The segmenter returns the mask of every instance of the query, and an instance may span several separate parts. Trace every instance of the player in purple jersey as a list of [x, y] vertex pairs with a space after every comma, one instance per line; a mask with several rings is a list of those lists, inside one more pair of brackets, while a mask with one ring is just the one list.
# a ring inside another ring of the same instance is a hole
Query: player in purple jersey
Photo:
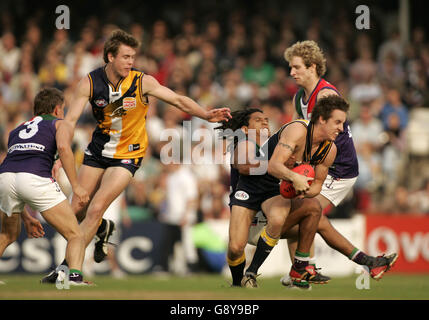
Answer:
[[[304, 41], [296, 43], [285, 50], [284, 56], [291, 69], [290, 74], [301, 88], [294, 97], [293, 102], [296, 110], [294, 118], [303, 118], [307, 120], [311, 118], [313, 109], [317, 102], [324, 97], [339, 95], [338, 90], [331, 84], [322, 78], [326, 70], [326, 60], [321, 50], [315, 41]], [[358, 173], [358, 163], [356, 154], [349, 125], [346, 120], [343, 132], [339, 134], [335, 141], [338, 151], [333, 165], [329, 170], [328, 176], [323, 184], [322, 190], [316, 198], [320, 203], [323, 209], [331, 205], [338, 206], [351, 190], [357, 179]], [[356, 248], [336, 231], [326, 219], [331, 234], [346, 243], [345, 250], [349, 252], [347, 255], [350, 259], [360, 264], [369, 264], [368, 258], [363, 252]], [[397, 258], [397, 254], [393, 254], [384, 258], [379, 261], [383, 266], [371, 268], [371, 276], [378, 279], [393, 265]], [[296, 239], [288, 239], [289, 251], [293, 262], [293, 253], [296, 249], [297, 243]], [[320, 279], [319, 283], [326, 283], [330, 278], [319, 274]], [[314, 252], [314, 244], [311, 251], [312, 256], [310, 260], [315, 264]], [[282, 283], [286, 285], [290, 283], [285, 275], [282, 279]]]
[[69, 267], [69, 283], [73, 285], [87, 285], [81, 273], [85, 250], [84, 237], [69, 203], [56, 181], [52, 177], [51, 172], [57, 150], [65, 171], [71, 183], [74, 194], [83, 205], [89, 201], [88, 193], [78, 184], [73, 153], [71, 149], [72, 134], [71, 136], [68, 122], [61, 120], [64, 115], [64, 96], [62, 92], [54, 88], [48, 88], [40, 91], [35, 98], [34, 105], [34, 113], [35, 117], [21, 124], [10, 133], [8, 143], [8, 153], [0, 167], [0, 212], [1, 218], [0, 251], [0, 257], [8, 245], [15, 241], [19, 235], [21, 216], [25, 217], [24, 206], [28, 205], [33, 209], [40, 212], [46, 221], [50, 224], [67, 240], [66, 257]]

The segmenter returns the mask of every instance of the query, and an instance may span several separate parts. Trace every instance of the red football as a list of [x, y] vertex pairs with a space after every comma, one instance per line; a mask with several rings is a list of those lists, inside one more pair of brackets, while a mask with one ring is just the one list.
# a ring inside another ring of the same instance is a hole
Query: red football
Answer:
[[[295, 190], [292, 182], [285, 180], [283, 180], [280, 185], [280, 194], [284, 197], [290, 199], [295, 197], [296, 196], [296, 192]], [[303, 164], [298, 166], [291, 170], [302, 175], [313, 178], [315, 177], [315, 173], [313, 167], [307, 164]], [[308, 181], [309, 185], [311, 185], [312, 181], [311, 179], [310, 181]]]

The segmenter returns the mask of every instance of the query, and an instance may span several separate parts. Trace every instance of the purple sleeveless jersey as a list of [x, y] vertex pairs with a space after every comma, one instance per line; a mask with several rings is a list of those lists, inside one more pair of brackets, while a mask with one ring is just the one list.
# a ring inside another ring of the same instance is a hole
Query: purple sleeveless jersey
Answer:
[[344, 128], [343, 132], [339, 134], [335, 141], [335, 145], [337, 146], [337, 155], [332, 166], [330, 167], [329, 172], [330, 175], [335, 178], [353, 178], [358, 176], [358, 164], [356, 152], [353, 141], [348, 121], [344, 122]]
[[57, 150], [56, 139], [56, 130], [55, 123], [57, 119], [50, 115], [44, 115], [42, 116], [37, 116], [30, 120], [20, 125], [10, 132], [8, 143], [8, 152], [6, 157], [0, 167], [0, 173], [7, 172], [25, 172], [48, 178], [52, 177], [51, 172]]
[[[344, 128], [343, 132], [339, 134], [335, 141], [337, 148], [337, 155], [333, 164], [329, 169], [329, 174], [335, 178], [352, 178], [357, 177], [359, 173], [357, 157], [348, 121], [344, 122]], [[312, 110], [317, 102], [317, 96], [320, 91], [324, 89], [329, 89], [334, 90], [338, 95], [339, 93], [336, 87], [322, 78], [320, 78], [316, 86], [312, 92], [305, 105], [302, 98], [304, 94], [304, 88], [300, 89], [295, 96], [295, 105], [298, 115], [302, 118], [310, 120]]]

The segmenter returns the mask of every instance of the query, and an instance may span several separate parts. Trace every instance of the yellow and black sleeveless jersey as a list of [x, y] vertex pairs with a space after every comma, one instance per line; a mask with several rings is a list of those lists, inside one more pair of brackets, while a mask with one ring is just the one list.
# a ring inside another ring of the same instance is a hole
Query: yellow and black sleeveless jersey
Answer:
[[148, 101], [147, 96], [143, 96], [142, 91], [142, 80], [145, 73], [132, 69], [127, 77], [121, 79], [116, 86], [109, 81], [105, 72], [105, 67], [101, 67], [88, 74], [91, 86], [91, 92], [89, 101], [92, 107], [93, 114], [98, 123], [88, 148], [92, 154], [109, 158], [122, 159], [131, 159], [143, 157], [146, 151], [148, 143], [148, 139], [146, 129], [146, 117], [148, 106]]
[[276, 134], [272, 135], [274, 147], [278, 143], [281, 134], [284, 129], [285, 128], [292, 123], [298, 122], [302, 124], [307, 128], [306, 143], [304, 152], [303, 157], [303, 163], [308, 163], [315, 166], [323, 162], [327, 156], [332, 146], [333, 142], [327, 140], [320, 143], [318, 148], [315, 153], [311, 156], [313, 133], [314, 128], [313, 123], [308, 120], [301, 119], [297, 119], [286, 124], [281, 127]]

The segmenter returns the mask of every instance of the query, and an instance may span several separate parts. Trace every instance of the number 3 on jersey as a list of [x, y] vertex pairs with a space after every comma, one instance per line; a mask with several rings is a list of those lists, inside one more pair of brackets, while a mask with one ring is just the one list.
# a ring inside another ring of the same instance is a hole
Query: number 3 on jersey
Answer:
[[26, 129], [21, 130], [19, 133], [19, 137], [22, 139], [28, 139], [32, 137], [37, 133], [39, 129], [38, 127], [38, 123], [43, 120], [43, 118], [39, 116], [38, 116], [34, 118], [24, 123], [24, 124], [26, 127]]

